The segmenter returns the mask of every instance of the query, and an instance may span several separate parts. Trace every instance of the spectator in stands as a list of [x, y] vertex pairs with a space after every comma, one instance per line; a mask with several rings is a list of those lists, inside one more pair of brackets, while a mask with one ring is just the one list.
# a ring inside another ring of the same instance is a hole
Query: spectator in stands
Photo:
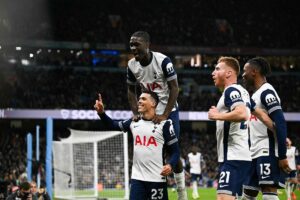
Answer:
[[36, 194], [37, 192], [37, 185], [35, 181], [31, 181], [30, 183], [31, 187], [31, 190], [33, 194]]
[[25, 200], [37, 200], [36, 196], [34, 195], [33, 194], [31, 190], [31, 186], [29, 182], [24, 182], [20, 184], [19, 189], [15, 192], [8, 196], [6, 200], [20, 200], [18, 199]]
[[[299, 36], [299, 32], [297, 28], [299, 25], [298, 14], [296, 10], [297, 6], [294, 2], [272, 4], [272, 1], [262, 1], [254, 5], [249, 2], [238, 2], [231, 0], [221, 7], [215, 6], [218, 2], [217, 0], [203, 1], [192, 0], [187, 2], [175, 0], [171, 5], [169, 1], [162, 2], [158, 0], [140, 3], [139, 2], [122, 0], [117, 2], [112, 1], [87, 3], [77, 0], [71, 5], [66, 5], [57, 0], [51, 3], [49, 12], [55, 13], [53, 18], [37, 16], [35, 10], [40, 9], [38, 4], [28, 6], [28, 3], [20, 2], [16, 5], [8, 6], [2, 5], [0, 8], [0, 13], [10, 13], [4, 19], [0, 21], [0, 34], [1, 38], [25, 39], [40, 39], [44, 40], [89, 42], [93, 43], [126, 44], [127, 33], [140, 29], [150, 30], [155, 39], [156, 44], [170, 45], [195, 46], [237, 46], [273, 48], [299, 48], [299, 43], [295, 42]], [[25, 13], [32, 13], [23, 17], [14, 17], [15, 8], [22, 8], [27, 9]], [[215, 13], [227, 13], [221, 17]], [[194, 17], [192, 19], [188, 13], [193, 13]], [[250, 6], [253, 10], [252, 12], [247, 10]], [[229, 12], [234, 8], [238, 12]], [[156, 10], [148, 10], [154, 6]], [[79, 6], [83, 9], [78, 13]], [[127, 13], [132, 7], [136, 8]], [[292, 22], [295, 26], [288, 26]], [[269, 7], [272, 9], [263, 9]], [[82, 24], [77, 27], [76, 24]]]
[[[53, 67], [49, 69], [43, 69], [35, 70], [35, 68], [24, 71], [24, 68], [8, 69], [0, 71], [0, 78], [3, 74], [3, 79], [0, 79], [0, 108], [30, 108], [57, 109], [61, 108], [78, 109], [90, 109], [89, 105], [93, 103], [93, 96], [89, 95], [102, 90], [104, 95], [111, 100], [111, 110], [118, 110], [126, 109], [127, 105], [123, 103], [122, 96], [126, 96], [126, 85], [122, 84], [122, 80], [126, 80], [126, 75], [124, 71], [114, 72], [105, 70], [95, 71], [74, 69], [66, 69]], [[196, 73], [181, 73], [177, 76], [180, 87], [180, 91], [178, 99], [182, 111], [194, 110], [192, 111], [203, 111], [209, 109], [211, 104], [216, 104], [221, 94], [218, 90], [206, 87], [212, 83], [206, 74]], [[286, 96], [282, 101], [283, 110], [287, 112], [295, 112], [300, 111], [300, 105], [297, 100], [300, 99], [300, 81], [298, 73], [290, 74], [279, 74], [273, 73], [269, 78], [270, 83], [275, 86], [280, 96]], [[188, 78], [195, 83], [194, 91], [187, 96], [185, 94], [185, 84], [189, 85], [189, 82], [183, 82]], [[105, 88], [113, 88], [116, 90], [108, 90]], [[295, 88], [295, 90], [290, 90], [289, 87]], [[65, 88], [66, 84], [70, 87]], [[47, 93], [47, 96], [41, 94]], [[13, 140], [19, 140], [17, 137]], [[89, 76], [89, 79], [84, 78]], [[8, 140], [7, 137], [4, 141]], [[39, 87], [34, 86], [39, 85]]]
[[45, 183], [41, 183], [40, 188], [38, 190], [37, 194], [36, 194], [38, 198], [38, 200], [50, 200], [50, 197], [46, 190]]

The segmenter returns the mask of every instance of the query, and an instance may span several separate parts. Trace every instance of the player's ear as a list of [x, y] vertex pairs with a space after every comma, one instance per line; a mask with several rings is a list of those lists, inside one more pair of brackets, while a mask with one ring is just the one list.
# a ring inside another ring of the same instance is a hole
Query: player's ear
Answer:
[[253, 68], [253, 70], [251, 72], [252, 75], [255, 75], [259, 73], [259, 70], [257, 68]]
[[153, 99], [151, 102], [151, 106], [155, 108], [156, 107], [156, 103]]
[[145, 42], [146, 48], [149, 53], [150, 50], [150, 42]]
[[226, 77], [227, 79], [231, 77], [233, 72], [232, 70], [228, 70], [226, 73]]

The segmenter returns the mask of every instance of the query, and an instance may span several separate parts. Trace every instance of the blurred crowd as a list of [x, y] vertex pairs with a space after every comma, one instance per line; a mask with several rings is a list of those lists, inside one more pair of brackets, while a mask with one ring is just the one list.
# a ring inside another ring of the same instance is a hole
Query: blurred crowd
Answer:
[[[99, 92], [103, 94], [103, 96], [110, 104], [110, 109], [115, 110], [128, 110], [129, 106], [126, 98], [126, 72], [124, 69], [114, 70], [99, 70], [76, 68], [50, 67], [49, 69], [41, 67], [32, 68], [14, 67], [8, 66], [9, 69], [0, 71], [0, 108], [24, 108], [47, 109], [58, 109], [62, 108], [69, 109], [93, 109], [94, 102]], [[211, 71], [195, 71], [188, 73], [182, 73], [178, 72], [178, 78], [180, 90], [178, 100], [181, 111], [207, 111], [212, 105], [216, 105], [217, 101], [221, 94], [214, 86], [211, 76]], [[300, 83], [299, 74], [283, 73], [275, 73], [267, 79], [278, 92], [282, 102], [284, 112], [300, 112], [300, 107], [298, 101], [300, 98]]]
[[[0, 142], [0, 200], [4, 199], [9, 195], [16, 194], [20, 188], [23, 183], [28, 183], [27, 165], [28, 161], [31, 161], [32, 165], [32, 182], [30, 183], [33, 187], [33, 182], [36, 190], [37, 173], [40, 172], [40, 188], [46, 189], [45, 188], [45, 138], [43, 133], [40, 139], [40, 162], [37, 162], [35, 157], [31, 160], [27, 159], [27, 139], [27, 134], [26, 130], [19, 128], [12, 127], [8, 128], [1, 127], [0, 134], [1, 139]], [[33, 149], [33, 155], [35, 155], [35, 149]], [[38, 191], [32, 191], [34, 195]], [[34, 145], [36, 140], [33, 140]]]
[[18, 131], [12, 130], [8, 131], [8, 132], [1, 130], [0, 135], [1, 138], [0, 143], [0, 147], [1, 151], [0, 152], [0, 172], [1, 176], [0, 178], [0, 182], [5, 181], [8, 185], [12, 186], [17, 184], [24, 179], [25, 175], [24, 173], [26, 169], [26, 148], [25, 137], [21, 135]]
[[86, 2], [78, 0], [71, 0], [63, 1], [55, 0], [50, 2], [42, 1], [38, 3], [16, 2], [2, 3], [0, 11], [0, 37], [6, 38], [54, 40], [59, 41], [74, 41], [98, 43], [128, 43], [128, 39], [131, 33], [141, 29], [149, 31], [153, 38], [153, 43], [163, 45], [204, 46], [230, 46], [276, 48], [299, 48], [299, 43], [295, 42], [299, 37], [299, 25], [297, 5], [292, 1], [287, 2], [281, 1], [274, 2], [270, 0], [253, 3], [249, 2], [233, 0], [222, 2], [215, 0], [193, 0], [186, 2], [178, 0], [156, 0], [152, 1], [122, 0], [99, 1], [95, 0]]

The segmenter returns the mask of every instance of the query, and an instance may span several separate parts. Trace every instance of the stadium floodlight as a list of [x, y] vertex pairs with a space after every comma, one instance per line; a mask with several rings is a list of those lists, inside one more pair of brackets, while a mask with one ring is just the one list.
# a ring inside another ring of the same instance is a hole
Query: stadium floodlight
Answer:
[[7, 61], [12, 64], [18, 63], [17, 62], [17, 60], [13, 58], [12, 58]]
[[127, 133], [116, 131], [81, 131], [70, 129], [72, 134], [68, 138], [53, 142], [53, 158], [54, 180], [54, 194], [56, 199], [81, 199], [85, 198], [96, 199], [128, 199], [129, 195], [129, 181], [128, 158], [128, 154]]
[[30, 64], [29, 60], [25, 59], [21, 59], [21, 64], [25, 66], [31, 65]]

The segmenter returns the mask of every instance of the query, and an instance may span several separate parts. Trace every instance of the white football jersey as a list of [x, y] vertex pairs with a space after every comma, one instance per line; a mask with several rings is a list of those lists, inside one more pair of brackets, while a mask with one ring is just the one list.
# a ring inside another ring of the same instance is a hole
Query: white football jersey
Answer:
[[[234, 122], [217, 120], [216, 123], [217, 150], [218, 152], [218, 162], [223, 162], [227, 160], [234, 160], [251, 161], [251, 156], [249, 148], [248, 121], [242, 122]], [[247, 107], [247, 110], [250, 117], [250, 99], [249, 94], [242, 86], [237, 84], [234, 84], [227, 87], [224, 91], [217, 105], [218, 112], [226, 113], [231, 111], [237, 106], [243, 104]]]
[[190, 173], [197, 174], [201, 174], [201, 161], [203, 160], [202, 157], [201, 153], [197, 152], [198, 153], [194, 154], [192, 152], [188, 154], [188, 158], [190, 165]]
[[[156, 52], [152, 52], [152, 59], [150, 64], [146, 66], [143, 66], [137, 61], [133, 58], [128, 62], [127, 75], [127, 83], [132, 85], [139, 84], [143, 87], [154, 92], [158, 95], [160, 101], [156, 109], [156, 114], [163, 114], [169, 98], [169, 93], [170, 93], [167, 82], [178, 78], [170, 58], [160, 53]], [[173, 110], [173, 111], [177, 108], [177, 102]]]
[[164, 145], [171, 145], [178, 142], [177, 138], [175, 134], [171, 120], [167, 120], [160, 123], [156, 124], [151, 121], [140, 119], [138, 122], [130, 121], [119, 122], [119, 126], [122, 130], [127, 132], [131, 132], [133, 136], [133, 144], [134, 148], [133, 153], [133, 158], [132, 173], [131, 178], [137, 180], [153, 182], [166, 182], [166, 177], [160, 175], [164, 164], [163, 153], [163, 149]]
[[287, 148], [287, 154], [286, 154], [289, 166], [292, 169], [290, 170], [294, 170], [298, 169], [296, 167], [296, 157], [298, 156], [298, 152], [295, 146], [291, 146], [290, 148]]
[[[262, 156], [269, 156], [271, 152], [278, 156], [278, 145], [276, 137], [270, 130], [268, 134], [268, 128], [257, 118], [253, 115], [251, 115], [249, 123], [251, 147], [250, 147], [252, 158], [256, 158]], [[257, 107], [263, 109], [269, 114], [270, 114], [276, 110], [281, 109], [280, 103], [280, 99], [278, 95], [273, 86], [268, 83], [264, 83], [251, 97], [255, 104], [254, 110]]]

